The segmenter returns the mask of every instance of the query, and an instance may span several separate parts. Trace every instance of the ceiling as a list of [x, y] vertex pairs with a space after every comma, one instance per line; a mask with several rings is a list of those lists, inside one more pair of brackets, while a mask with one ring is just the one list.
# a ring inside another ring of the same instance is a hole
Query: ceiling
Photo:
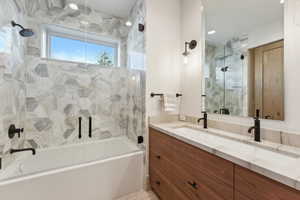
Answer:
[[98, 11], [104, 12], [104, 13], [113, 15], [114, 16], [124, 18], [128, 18], [130, 12], [132, 8], [135, 4], [137, 0], [68, 0], [68, 2], [74, 2], [80, 4], [85, 5]]
[[216, 30], [216, 34], [212, 35], [207, 35], [208, 40], [216, 42], [221, 42], [223, 43], [227, 40], [232, 38], [247, 34], [253, 30], [257, 29], [265, 25], [273, 23], [277, 21], [283, 21], [284, 9], [284, 5], [280, 4], [280, 0], [203, 0], [206, 17], [206, 31]]

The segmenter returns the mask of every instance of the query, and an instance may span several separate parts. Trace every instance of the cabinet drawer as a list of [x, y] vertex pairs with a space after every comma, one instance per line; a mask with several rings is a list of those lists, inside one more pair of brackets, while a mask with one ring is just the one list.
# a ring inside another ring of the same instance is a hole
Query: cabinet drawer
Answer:
[[150, 129], [150, 151], [157, 152], [163, 155], [173, 162], [182, 166], [184, 170], [198, 174], [202, 173], [215, 179], [219, 179], [226, 184], [231, 187], [233, 187], [233, 173], [234, 165], [230, 162], [206, 152], [199, 149], [181, 141], [167, 135], [159, 132], [153, 129]]
[[[235, 176], [236, 200], [300, 200], [300, 192], [272, 180], [266, 177], [260, 175], [242, 167], [236, 166], [235, 172]], [[240, 196], [241, 193], [244, 197]]]
[[150, 169], [154, 169], [158, 171], [162, 174], [176, 187], [183, 193], [192, 200], [233, 200], [233, 187], [228, 186], [219, 180], [212, 177], [209, 177], [203, 174], [198, 174], [191, 172], [186, 171], [179, 165], [169, 160], [163, 155], [150, 151]]
[[189, 200], [187, 197], [182, 194], [179, 190], [172, 186], [172, 184], [162, 175], [160, 173], [153, 169], [150, 169], [150, 183], [153, 190], [161, 200]]

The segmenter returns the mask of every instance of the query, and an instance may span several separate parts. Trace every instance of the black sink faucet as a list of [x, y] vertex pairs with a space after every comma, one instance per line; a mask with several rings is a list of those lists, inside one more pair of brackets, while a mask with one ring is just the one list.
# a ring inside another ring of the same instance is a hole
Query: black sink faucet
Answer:
[[254, 140], [257, 142], [261, 142], [260, 127], [260, 123], [259, 114], [260, 116], [259, 112], [261, 111], [257, 110], [256, 111], [256, 117], [254, 117], [254, 121], [255, 125], [254, 126], [249, 128], [248, 133], [250, 133], [251, 135], [252, 131], [253, 129], [254, 131]]
[[203, 114], [203, 118], [199, 118], [198, 121], [199, 124], [201, 120], [204, 120], [203, 125], [204, 125], [204, 129], [207, 129], [208, 127], [207, 123], [208, 119], [208, 115], [207, 112], [203, 112], [204, 116]]
[[32, 155], [35, 155], [36, 154], [36, 150], [33, 148], [27, 148], [23, 149], [10, 149], [10, 154], [12, 154], [20, 152], [28, 151], [32, 151]]

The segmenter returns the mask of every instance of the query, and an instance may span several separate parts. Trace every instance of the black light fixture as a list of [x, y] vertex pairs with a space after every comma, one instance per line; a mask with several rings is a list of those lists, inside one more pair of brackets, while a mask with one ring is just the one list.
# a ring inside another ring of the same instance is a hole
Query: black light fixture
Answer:
[[184, 62], [186, 65], [188, 61], [187, 58], [190, 53], [188, 50], [188, 49], [191, 50], [195, 49], [197, 46], [197, 41], [195, 40], [190, 41], [192, 42], [185, 42], [185, 50], [183, 54], [182, 54], [184, 57]]
[[22, 37], [30, 37], [34, 35], [34, 33], [32, 29], [27, 29], [22, 26], [22, 25], [15, 23], [17, 22], [12, 21], [11, 23], [13, 27], [17, 27], [16, 26], [21, 28], [21, 32], [20, 30], [19, 33]]

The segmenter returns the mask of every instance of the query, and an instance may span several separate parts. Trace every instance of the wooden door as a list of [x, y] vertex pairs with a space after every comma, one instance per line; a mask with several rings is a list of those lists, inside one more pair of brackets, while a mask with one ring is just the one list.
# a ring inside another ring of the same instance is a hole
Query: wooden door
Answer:
[[255, 110], [259, 109], [261, 114], [262, 118], [277, 120], [284, 120], [284, 81], [284, 72], [283, 68], [284, 64], [284, 44], [283, 40], [276, 42], [255, 48], [249, 52], [253, 52], [254, 76], [254, 96], [253, 100], [255, 101], [253, 109], [255, 109], [250, 112], [255, 114]]

